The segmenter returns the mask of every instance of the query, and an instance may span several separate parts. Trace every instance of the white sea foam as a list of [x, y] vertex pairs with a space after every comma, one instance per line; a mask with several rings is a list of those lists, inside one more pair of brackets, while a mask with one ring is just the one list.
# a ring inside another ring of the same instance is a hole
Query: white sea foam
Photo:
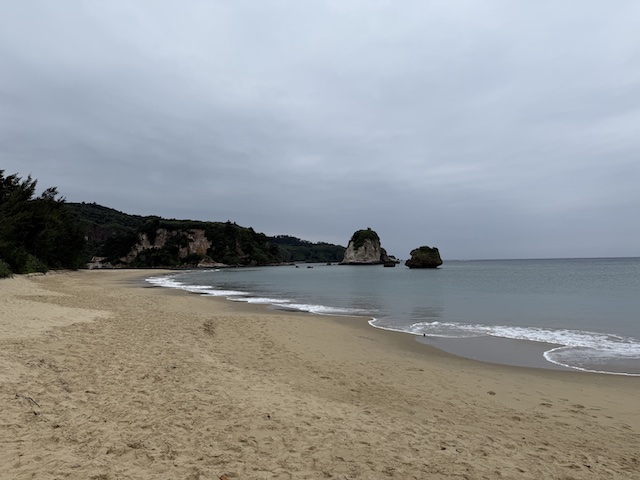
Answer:
[[225, 290], [217, 289], [209, 285], [192, 285], [183, 283], [176, 280], [173, 275], [166, 276], [152, 277], [145, 279], [147, 282], [161, 287], [179, 289], [208, 296], [223, 297], [246, 295], [246, 292], [231, 290]]
[[179, 282], [175, 281], [173, 276], [165, 275], [167, 276], [162, 276], [146, 278], [145, 281], [151, 284], [163, 287], [174, 288], [178, 288], [179, 285], [183, 285]]
[[469, 338], [487, 336], [515, 340], [522, 340], [557, 345], [544, 353], [545, 359], [554, 364], [589, 372], [636, 376], [640, 376], [640, 373], [630, 373], [607, 370], [606, 365], [621, 364], [620, 369], [625, 369], [624, 364], [638, 363], [636, 368], [640, 368], [640, 340], [635, 338], [589, 331], [496, 325], [465, 324], [452, 322], [421, 322], [399, 327], [380, 324], [380, 320], [374, 319], [368, 323], [378, 328], [432, 337], [457, 338]]
[[[609, 348], [609, 346], [595, 347], [572, 347], [564, 346], [555, 348], [545, 352], [544, 356], [547, 361], [559, 365], [565, 366], [587, 372], [598, 373], [603, 373], [630, 376], [640, 376], [640, 373], [628, 373], [630, 364], [634, 366], [636, 370], [640, 368], [640, 345], [635, 344], [621, 347]], [[612, 368], [613, 364], [618, 366], [616, 371]]]
[[621, 352], [631, 352], [640, 356], [640, 340], [634, 338], [602, 333], [578, 330], [496, 325], [466, 324], [451, 322], [420, 322], [407, 327], [410, 333], [453, 338], [465, 338], [481, 336], [490, 336], [511, 339], [532, 341], [566, 346], [579, 347], [614, 348]]
[[288, 299], [282, 299], [266, 297], [255, 297], [244, 291], [217, 289], [209, 285], [192, 285], [183, 283], [176, 280], [173, 275], [168, 275], [164, 276], [152, 277], [146, 279], [147, 282], [161, 287], [179, 289], [208, 296], [225, 297], [229, 300], [233, 301], [260, 304], [266, 304], [297, 311], [305, 312], [324, 315], [336, 315], [340, 316], [361, 315], [365, 314], [366, 310], [351, 308], [344, 308], [332, 307], [324, 305], [293, 303]]
[[290, 300], [264, 297], [257, 297], [245, 296], [243, 297], [230, 297], [229, 300], [233, 301], [250, 303], [253, 304], [274, 304], [272, 305], [286, 304], [290, 302]]
[[219, 297], [236, 297], [246, 295], [247, 293], [245, 292], [233, 290], [223, 290], [213, 289], [206, 292], [204, 293], [208, 296]]
[[357, 316], [366, 313], [364, 310], [357, 309], [332, 307], [324, 305], [310, 304], [294, 303], [288, 299], [282, 299], [263, 297], [239, 296], [237, 297], [231, 296], [227, 298], [232, 301], [256, 304], [264, 304], [271, 305], [279, 309], [289, 310], [322, 315], [351, 316]]
[[353, 308], [344, 308], [332, 307], [324, 305], [292, 303], [287, 303], [284, 307], [299, 311], [325, 315], [331, 315], [348, 316], [353, 315], [355, 316], [364, 314], [367, 311]]

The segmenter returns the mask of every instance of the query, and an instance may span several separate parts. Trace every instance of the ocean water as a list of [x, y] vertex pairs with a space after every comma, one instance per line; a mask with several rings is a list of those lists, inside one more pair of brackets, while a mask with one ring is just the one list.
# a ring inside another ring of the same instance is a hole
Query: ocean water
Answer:
[[534, 351], [541, 357], [533, 366], [555, 366], [593, 372], [640, 376], [640, 258], [448, 261], [436, 270], [412, 270], [405, 267], [315, 265], [184, 271], [147, 279], [152, 284], [172, 288], [179, 288], [204, 295], [222, 296], [234, 301], [268, 304], [272, 307], [321, 314], [366, 316], [373, 327], [405, 332], [416, 336], [421, 341], [445, 348], [459, 355], [490, 361], [504, 356], [502, 363], [529, 364], [516, 361], [514, 354]]

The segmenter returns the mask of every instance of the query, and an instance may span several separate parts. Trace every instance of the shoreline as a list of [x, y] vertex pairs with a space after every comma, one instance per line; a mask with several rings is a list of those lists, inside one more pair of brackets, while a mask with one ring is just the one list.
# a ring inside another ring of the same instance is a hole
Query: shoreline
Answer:
[[[436, 337], [424, 338], [412, 333], [375, 326], [371, 324], [372, 318], [367, 316], [326, 314], [303, 311], [269, 304], [251, 304], [247, 302], [229, 300], [224, 296], [208, 296], [195, 291], [186, 290], [176, 287], [168, 287], [146, 282], [147, 276], [140, 278], [137, 283], [146, 288], [156, 288], [168, 290], [173, 290], [190, 295], [202, 296], [213, 301], [226, 302], [236, 305], [239, 310], [243, 310], [243, 306], [247, 307], [246, 311], [251, 313], [260, 312], [267, 314], [272, 312], [296, 315], [310, 316], [316, 318], [332, 319], [339, 322], [343, 319], [348, 319], [365, 324], [370, 328], [391, 334], [404, 336], [407, 342], [396, 342], [403, 345], [402, 349], [415, 350], [430, 349], [432, 354], [435, 349], [440, 355], [449, 355], [465, 361], [512, 367], [578, 372], [579, 370], [549, 362], [544, 358], [543, 353], [554, 345], [523, 340], [499, 339], [489, 337], [454, 339]], [[487, 343], [511, 345], [509, 350], [498, 354], [493, 350], [494, 355], [487, 351]], [[461, 350], [470, 347], [471, 353], [462, 354]], [[602, 372], [579, 372], [581, 373], [600, 373]], [[527, 354], [523, 358], [519, 358], [523, 353]]]
[[[415, 341], [468, 360], [492, 364], [541, 369], [567, 371], [620, 376], [640, 377], [638, 361], [623, 360], [603, 366], [596, 363], [585, 363], [580, 366], [572, 366], [548, 359], [547, 354], [556, 350], [567, 348], [563, 345], [538, 341], [487, 335], [468, 337], [421, 336], [413, 332], [375, 325], [376, 319], [366, 315], [351, 314], [323, 313], [299, 309], [283, 304], [262, 303], [265, 309], [304, 315], [350, 317], [365, 319], [372, 328], [401, 333], [413, 337]], [[191, 290], [188, 284], [176, 284], [171, 281], [167, 283], [161, 282], [147, 282], [147, 286], [180, 290], [210, 298], [219, 298], [239, 304], [246, 303], [241, 299], [231, 299], [224, 295], [207, 295], [198, 290]], [[145, 278], [159, 278], [164, 275], [151, 275]], [[165, 274], [170, 276], [173, 270]]]
[[[215, 302], [231, 311], [235, 310], [239, 313], [263, 315], [283, 315], [323, 321], [350, 328], [362, 335], [372, 330], [378, 332], [380, 340], [398, 349], [432, 358], [443, 359], [451, 364], [459, 363], [462, 368], [501, 369], [523, 373], [527, 372], [554, 375], [574, 375], [587, 378], [593, 376], [638, 379], [640, 384], [640, 377], [634, 375], [586, 371], [560, 365], [547, 361], [542, 354], [549, 348], [554, 348], [556, 345], [524, 340], [508, 339], [488, 337], [451, 339], [435, 337], [433, 342], [420, 336], [407, 332], [377, 327], [369, 324], [369, 316], [325, 314], [282, 308], [276, 305], [228, 300], [225, 296], [210, 296], [197, 292], [146, 283], [147, 276], [141, 276], [136, 283], [144, 288], [159, 289], [169, 294], [199, 297], [207, 301]], [[442, 343], [463, 343], [468, 339], [472, 352], [477, 349], [478, 344], [487, 343], [512, 344], [509, 362], [499, 360], [501, 353], [497, 353], [489, 359], [484, 345], [480, 349], [479, 358], [474, 358], [474, 352], [467, 356], [460, 354], [460, 346], [442, 345]], [[515, 356], [524, 350], [526, 354], [523, 364], [519, 364]], [[167, 270], [159, 275], [170, 275], [174, 270]], [[540, 353], [540, 358], [533, 357]]]
[[448, 478], [606, 478], [640, 478], [640, 420], [636, 412], [639, 378], [489, 364], [465, 359], [419, 343], [410, 335], [373, 328], [361, 317], [334, 317], [277, 311], [260, 304], [243, 304], [167, 288], [145, 288], [139, 283], [149, 270], [63, 272], [44, 276], [0, 280], [0, 394], [4, 400], [0, 433], [0, 478], [142, 479], [156, 478], [214, 479], [224, 474], [231, 479], [294, 478], [299, 479]]

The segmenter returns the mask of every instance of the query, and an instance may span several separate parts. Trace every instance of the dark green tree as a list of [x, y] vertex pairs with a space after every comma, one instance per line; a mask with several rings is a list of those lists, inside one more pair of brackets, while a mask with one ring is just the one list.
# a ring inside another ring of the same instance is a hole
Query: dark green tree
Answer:
[[64, 197], [59, 197], [56, 187], [47, 188], [40, 196], [34, 198], [37, 182], [29, 176], [24, 180], [15, 174], [4, 177], [4, 170], [0, 170], [0, 258], [6, 262], [14, 273], [28, 273], [36, 271], [44, 272], [49, 269], [78, 268], [82, 258], [84, 243], [83, 232], [66, 206]]

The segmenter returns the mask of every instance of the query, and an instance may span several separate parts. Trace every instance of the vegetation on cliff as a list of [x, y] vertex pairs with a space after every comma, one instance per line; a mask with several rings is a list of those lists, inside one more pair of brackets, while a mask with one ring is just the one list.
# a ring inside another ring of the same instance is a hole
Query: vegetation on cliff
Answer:
[[337, 245], [322, 242], [314, 243], [285, 235], [284, 235], [269, 238], [271, 243], [277, 245], [280, 251], [280, 255], [281, 261], [285, 263], [296, 262], [317, 262], [321, 263], [328, 262], [339, 262], [344, 255], [345, 247]]
[[355, 232], [352, 236], [350, 241], [352, 244], [354, 249], [357, 250], [364, 245], [366, 240], [370, 240], [374, 242], [380, 243], [380, 239], [377, 233], [370, 228], [365, 229], [367, 230], [359, 230]]
[[422, 246], [411, 251], [411, 258], [405, 262], [405, 265], [410, 268], [438, 268], [443, 262], [441, 259], [438, 248], [426, 246]]
[[56, 187], [47, 188], [40, 196], [35, 196], [37, 181], [28, 176], [25, 180], [16, 174], [5, 176], [4, 170], [0, 170], [0, 277], [18, 273], [45, 272], [50, 269], [75, 269], [82, 265], [84, 241], [83, 231], [74, 218], [63, 198], [59, 196]]
[[40, 196], [35, 196], [37, 181], [30, 176], [23, 180], [16, 174], [6, 176], [0, 169], [0, 278], [17, 273], [45, 272], [50, 269], [75, 269], [85, 265], [95, 257], [112, 266], [143, 267], [191, 267], [199, 265], [223, 264], [232, 266], [265, 265], [293, 262], [339, 262], [345, 250], [343, 246], [310, 242], [286, 235], [271, 237], [231, 222], [213, 222], [167, 219], [155, 216], [131, 215], [93, 203], [68, 203], [60, 197], [55, 187], [46, 189]]
[[[82, 203], [70, 205], [87, 234], [88, 245], [87, 252], [89, 256], [102, 258], [113, 266], [146, 267], [171, 267], [194, 266], [204, 260], [232, 265], [262, 265], [278, 263], [278, 252], [271, 249], [266, 236], [230, 222], [204, 222], [200, 221], [165, 219], [155, 216], [138, 216], [126, 214], [100, 205]], [[211, 244], [207, 251], [200, 254], [182, 254], [189, 244], [189, 233], [200, 229]], [[166, 239], [161, 245], [155, 245], [157, 234], [162, 231], [168, 232]], [[145, 249], [141, 242], [143, 238], [150, 244]]]
[[[311, 262], [331, 262], [341, 260], [345, 247], [323, 243], [313, 243], [286, 235], [271, 237], [231, 222], [209, 222], [186, 220], [165, 219], [155, 216], [146, 217], [130, 215], [95, 204], [69, 204], [87, 233], [89, 257], [100, 257], [113, 266], [125, 265], [132, 267], [183, 267], [196, 266], [201, 262], [222, 264], [234, 266], [267, 265], [300, 261]], [[210, 244], [206, 252], [185, 254], [189, 241], [189, 234], [195, 231], [202, 231], [205, 238]], [[159, 232], [164, 232], [167, 238], [163, 245], [141, 249], [132, 260], [124, 260], [140, 242], [143, 235], [153, 245]]]

